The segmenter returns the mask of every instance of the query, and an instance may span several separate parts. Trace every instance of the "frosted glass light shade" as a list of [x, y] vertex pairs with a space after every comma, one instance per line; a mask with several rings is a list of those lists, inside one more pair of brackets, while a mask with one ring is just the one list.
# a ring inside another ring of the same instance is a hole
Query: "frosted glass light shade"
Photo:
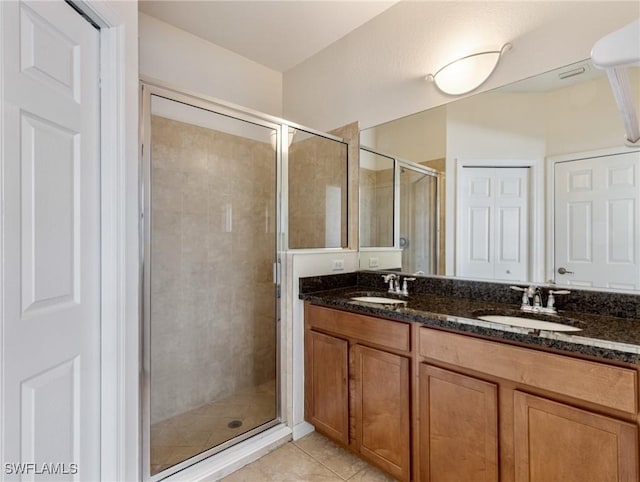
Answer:
[[437, 88], [444, 93], [450, 95], [462, 95], [470, 92], [476, 89], [484, 83], [491, 75], [495, 69], [503, 53], [507, 51], [511, 48], [511, 44], [505, 44], [500, 50], [483, 52], [469, 55], [451, 62], [440, 69], [434, 74], [429, 74], [426, 79], [434, 82]]

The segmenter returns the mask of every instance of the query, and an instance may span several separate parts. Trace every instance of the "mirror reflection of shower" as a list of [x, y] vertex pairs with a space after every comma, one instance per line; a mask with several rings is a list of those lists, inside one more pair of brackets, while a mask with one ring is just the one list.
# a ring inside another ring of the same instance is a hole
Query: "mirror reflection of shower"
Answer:
[[406, 272], [426, 274], [438, 274], [439, 236], [439, 201], [438, 176], [436, 171], [420, 166], [401, 162], [399, 177], [399, 246], [402, 250], [402, 270]]
[[359, 186], [359, 206], [360, 216], [359, 231], [360, 269], [400, 269], [406, 273], [444, 275], [445, 265], [443, 236], [444, 232], [444, 203], [439, 202], [443, 198], [444, 186], [443, 159], [419, 163], [396, 158], [376, 151], [368, 147], [360, 146]]

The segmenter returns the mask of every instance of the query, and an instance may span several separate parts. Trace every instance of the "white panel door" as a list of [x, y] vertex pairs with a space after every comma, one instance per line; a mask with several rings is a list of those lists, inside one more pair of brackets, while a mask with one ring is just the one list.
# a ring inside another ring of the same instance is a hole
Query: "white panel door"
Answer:
[[638, 259], [640, 252], [640, 151], [558, 163], [555, 166], [555, 281], [559, 284], [639, 290], [640, 286], [640, 263]]
[[473, 278], [524, 281], [528, 279], [529, 260], [528, 231], [528, 172], [529, 168], [512, 168], [464, 167], [459, 184], [460, 194], [458, 245], [456, 275]]
[[99, 32], [63, 1], [42, 2], [2, 2], [4, 55], [2, 60], [4, 88], [3, 97], [4, 218], [2, 228], [4, 245], [3, 262], [2, 350], [4, 430], [2, 434], [3, 468], [7, 480], [98, 480], [100, 472], [100, 272], [99, 97]]
[[498, 168], [495, 175], [495, 222], [494, 231], [495, 235], [494, 252], [494, 279], [525, 281], [529, 280], [529, 217], [528, 213], [529, 209], [528, 168]]
[[461, 203], [459, 214], [461, 218], [460, 225], [460, 230], [457, 237], [458, 250], [456, 275], [460, 276], [484, 279], [492, 279], [494, 275], [493, 256], [493, 230], [495, 170], [490, 168], [463, 168], [459, 184], [461, 191]]

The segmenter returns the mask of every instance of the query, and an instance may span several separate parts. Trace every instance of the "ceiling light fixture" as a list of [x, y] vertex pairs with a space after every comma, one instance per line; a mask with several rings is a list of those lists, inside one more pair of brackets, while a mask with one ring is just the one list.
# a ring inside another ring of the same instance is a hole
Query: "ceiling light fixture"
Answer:
[[426, 80], [433, 81], [438, 89], [445, 94], [454, 96], [466, 94], [476, 89], [484, 83], [491, 75], [495, 69], [502, 55], [511, 49], [512, 45], [507, 43], [499, 50], [481, 52], [469, 55], [453, 61], [441, 68], [434, 74], [430, 74], [425, 77]]

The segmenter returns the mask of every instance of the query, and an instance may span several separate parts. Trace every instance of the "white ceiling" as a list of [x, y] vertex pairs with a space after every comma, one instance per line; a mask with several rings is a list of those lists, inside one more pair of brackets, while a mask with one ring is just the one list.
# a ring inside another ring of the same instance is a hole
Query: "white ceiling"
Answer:
[[231, 1], [211, 0], [205, 1], [143, 0], [138, 3], [140, 11], [280, 72], [284, 72], [297, 65], [386, 10], [398, 1], [368, 0], [319, 0], [251, 1], [239, 0]]

